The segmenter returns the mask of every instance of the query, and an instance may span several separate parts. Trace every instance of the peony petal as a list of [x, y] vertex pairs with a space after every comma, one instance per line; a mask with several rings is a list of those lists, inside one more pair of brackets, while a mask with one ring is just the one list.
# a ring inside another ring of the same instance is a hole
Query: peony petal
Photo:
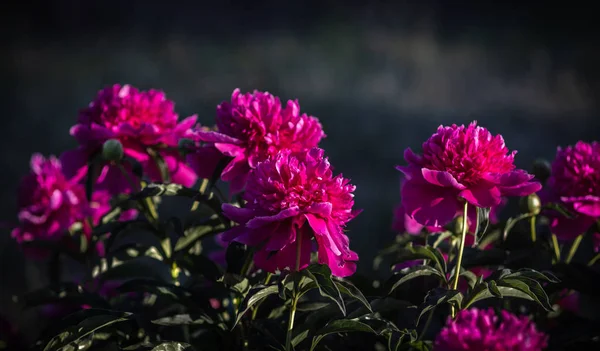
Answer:
[[325, 218], [330, 216], [332, 212], [332, 203], [330, 202], [322, 202], [318, 203], [315, 203], [309, 206], [306, 210], [308, 212]]
[[422, 161], [422, 158], [414, 153], [411, 148], [407, 148], [404, 152], [404, 158], [409, 164], [413, 164], [420, 165]]
[[[274, 252], [265, 250], [260, 250], [255, 253], [254, 258], [255, 265], [259, 268], [271, 273], [287, 270], [295, 271], [297, 260], [297, 252], [298, 248], [295, 241], [288, 244], [281, 249]], [[312, 243], [310, 235], [300, 235], [301, 241], [299, 267], [300, 270], [305, 269], [310, 263], [310, 254], [312, 250]]]
[[61, 191], [57, 189], [55, 189], [52, 193], [50, 197], [50, 209], [54, 211], [58, 210], [61, 205], [62, 205], [63, 201], [63, 195]]
[[311, 214], [306, 214], [305, 216], [307, 219], [310, 226], [314, 232], [315, 236], [319, 238], [320, 242], [337, 255], [341, 255], [340, 247], [336, 244], [333, 237], [328, 228], [327, 223], [324, 219], [317, 217]]
[[275, 215], [269, 216], [264, 216], [256, 217], [247, 222], [246, 225], [249, 228], [259, 228], [264, 226], [273, 222], [278, 222], [291, 217], [297, 216], [300, 212], [299, 206], [295, 206], [281, 211]]
[[194, 152], [187, 155], [186, 160], [191, 169], [195, 171], [199, 178], [208, 179], [212, 178], [221, 159], [225, 158], [218, 150], [212, 147], [201, 147]]
[[530, 181], [534, 176], [529, 174], [522, 170], [516, 170], [499, 176], [496, 180], [497, 184], [502, 196], [526, 196], [541, 190], [542, 187], [540, 183], [535, 181]]
[[215, 143], [214, 146], [216, 149], [220, 151], [223, 155], [231, 157], [236, 157], [239, 155], [243, 155], [245, 151], [245, 149], [237, 145], [225, 143]]
[[[317, 236], [318, 250], [318, 260], [320, 264], [324, 264], [328, 265], [334, 276], [341, 277], [346, 277], [351, 275], [355, 273], [356, 269], [356, 263], [350, 260], [345, 260], [341, 255], [337, 255], [328, 248], [323, 242], [324, 238]], [[358, 257], [355, 253], [349, 255], [353, 257]]]
[[66, 177], [72, 180], [72, 183], [79, 183], [87, 175], [88, 169], [88, 159], [89, 155], [88, 151], [81, 147], [76, 149], [63, 152], [60, 157], [60, 161], [62, 166], [62, 170]]
[[223, 143], [234, 144], [238, 145], [242, 144], [242, 141], [228, 135], [213, 131], [197, 131], [193, 134], [197, 140], [209, 143]]
[[267, 242], [263, 249], [263, 250], [268, 251], [278, 251], [284, 248], [285, 246], [295, 242], [296, 238], [296, 229], [291, 220], [287, 220], [278, 223], [275, 229], [271, 233]]
[[240, 176], [244, 176], [251, 171], [246, 158], [245, 155], [238, 155], [226, 166], [221, 175], [221, 180], [228, 182]]
[[407, 215], [415, 220], [419, 224], [427, 226], [443, 226], [453, 220], [460, 208], [456, 190], [452, 188], [442, 188], [428, 183], [414, 182], [409, 180], [404, 183], [402, 187], [402, 204], [406, 210]]
[[480, 186], [474, 186], [476, 187], [471, 187], [464, 190], [459, 193], [459, 196], [463, 198], [471, 204], [478, 207], [483, 208], [487, 208], [496, 206], [500, 204], [501, 200], [501, 195], [500, 190], [496, 187], [491, 187], [491, 188]]
[[421, 171], [424, 179], [431, 184], [436, 185], [442, 187], [452, 187], [461, 190], [465, 189], [466, 187], [458, 182], [450, 173], [423, 168]]
[[250, 209], [237, 207], [233, 205], [225, 202], [222, 206], [223, 214], [228, 218], [237, 223], [241, 224], [245, 224], [254, 217], [254, 211]]
[[561, 197], [560, 199], [565, 203], [572, 204], [574, 210], [580, 213], [591, 217], [600, 218], [600, 197], [589, 195], [588, 196], [578, 197]]

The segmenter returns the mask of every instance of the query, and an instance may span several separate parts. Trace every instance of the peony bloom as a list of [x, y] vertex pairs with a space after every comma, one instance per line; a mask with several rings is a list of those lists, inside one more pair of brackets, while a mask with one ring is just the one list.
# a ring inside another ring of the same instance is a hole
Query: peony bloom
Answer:
[[559, 147], [555, 159], [552, 164], [552, 172], [541, 195], [544, 202], [552, 202], [561, 204], [569, 211], [574, 214], [575, 218], [567, 218], [557, 213], [549, 213], [552, 231], [562, 240], [571, 240], [587, 231], [600, 217], [600, 143], [594, 142], [590, 144], [580, 141], [574, 146], [569, 146], [564, 149]]
[[[223, 171], [221, 175], [222, 180], [229, 182], [233, 193], [241, 191], [245, 184], [249, 171], [256, 168], [259, 162], [277, 154], [279, 150], [288, 149], [294, 152], [305, 152], [316, 146], [325, 135], [318, 119], [300, 113], [300, 107], [297, 101], [288, 101], [286, 106], [282, 108], [280, 100], [267, 92], [258, 92], [242, 94], [238, 88], [232, 93], [231, 102], [223, 102], [217, 108], [217, 123], [218, 131], [208, 131], [203, 128], [196, 129], [194, 138], [216, 149], [223, 155], [232, 158]], [[195, 157], [195, 169], [199, 169], [199, 174], [205, 174], [210, 167], [203, 164], [201, 155], [199, 160]], [[212, 167], [214, 158], [212, 154], [207, 156], [208, 162]]]
[[[157, 90], [141, 91], [128, 85], [114, 85], [100, 91], [94, 101], [85, 109], [81, 111], [76, 125], [72, 127], [70, 132], [80, 144], [79, 148], [64, 153], [61, 157], [66, 173], [70, 175], [87, 172], [87, 163], [93, 155], [100, 151], [104, 142], [110, 139], [119, 140], [123, 146], [124, 154], [138, 161], [142, 166], [145, 175], [152, 181], [163, 181], [157, 162], [152, 154], [158, 155], [164, 162], [169, 171], [172, 182], [192, 187], [196, 180], [196, 175], [185, 163], [177, 148], [179, 140], [191, 132], [190, 128], [196, 123], [196, 116], [191, 116], [178, 123], [178, 116], [175, 112], [173, 102], [166, 99], [165, 94]], [[131, 191], [130, 180], [115, 166], [105, 163], [98, 173], [98, 187], [107, 189], [113, 194]]]
[[494, 136], [486, 129], [478, 126], [475, 121], [466, 127], [454, 125], [447, 127], [440, 126], [437, 132], [424, 143], [422, 155], [417, 155], [409, 148], [403, 153], [408, 165], [396, 167], [407, 177], [402, 189], [402, 203], [409, 217], [421, 225], [438, 227], [450, 223], [462, 210], [462, 199], [474, 206], [485, 208], [498, 206], [504, 196], [524, 196], [538, 191], [541, 187], [540, 183], [531, 181], [533, 176], [522, 170], [516, 170], [513, 162], [516, 151], [509, 153], [501, 135]]
[[333, 176], [332, 169], [322, 149], [314, 148], [309, 151], [295, 155], [289, 150], [284, 150], [268, 160], [258, 164], [255, 170], [250, 174], [244, 195], [248, 207], [240, 208], [224, 203], [223, 209], [226, 216], [240, 225], [225, 232], [222, 239], [228, 242], [235, 241], [258, 248], [254, 258], [257, 267], [270, 272], [287, 269], [295, 269], [298, 246], [300, 247], [299, 269], [305, 268], [310, 262], [310, 253], [313, 246], [311, 240], [314, 236], [318, 247], [319, 262], [328, 265], [334, 275], [342, 277], [355, 273], [358, 255], [349, 249], [349, 240], [342, 230], [347, 222], [355, 217], [359, 212], [351, 210], [354, 204], [353, 193], [355, 186], [341, 175]]
[[[94, 209], [87, 199], [84, 186], [80, 184], [78, 178], [68, 178], [63, 174], [60, 161], [53, 157], [45, 158], [40, 154], [34, 154], [30, 161], [31, 173], [22, 179], [18, 189], [19, 224], [12, 232], [12, 237], [16, 239], [19, 244], [36, 240], [51, 241], [60, 241], [72, 225], [94, 215]], [[35, 256], [45, 256], [43, 250], [28, 250], [28, 254]], [[100, 204], [94, 203], [94, 206], [105, 208]]]
[[493, 309], [483, 310], [472, 308], [459, 312], [455, 320], [449, 318], [447, 323], [435, 339], [433, 351], [460, 351], [464, 350], [483, 351], [539, 351], [547, 346], [547, 336], [537, 330], [535, 324], [525, 317], [518, 317], [503, 309], [501, 319], [496, 315]]

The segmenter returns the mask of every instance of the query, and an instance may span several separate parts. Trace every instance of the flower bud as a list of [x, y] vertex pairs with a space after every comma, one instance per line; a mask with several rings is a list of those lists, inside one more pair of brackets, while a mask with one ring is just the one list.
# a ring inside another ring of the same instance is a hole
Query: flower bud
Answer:
[[543, 159], [538, 159], [534, 161], [532, 169], [532, 173], [538, 181], [542, 182], [543, 183], [550, 177], [551, 173], [551, 166], [549, 162]]
[[103, 143], [102, 154], [103, 158], [108, 161], [113, 161], [118, 162], [123, 158], [124, 154], [123, 147], [120, 141], [115, 139], [110, 139]]
[[541, 206], [541, 201], [538, 195], [534, 193], [526, 197], [521, 198], [520, 202], [521, 210], [525, 213], [536, 215], [540, 213], [542, 205]]
[[457, 234], [462, 234], [463, 230], [463, 215], [459, 215], [461, 216], [456, 217], [454, 227], [454, 233]]

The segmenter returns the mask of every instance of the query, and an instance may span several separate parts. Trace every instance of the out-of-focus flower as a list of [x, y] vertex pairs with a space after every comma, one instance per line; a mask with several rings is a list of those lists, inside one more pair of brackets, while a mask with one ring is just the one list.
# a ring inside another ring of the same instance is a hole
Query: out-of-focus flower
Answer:
[[[175, 112], [173, 102], [167, 99], [163, 92], [155, 90], [141, 91], [129, 85], [120, 85], [116, 84], [100, 91], [94, 101], [80, 113], [77, 124], [71, 128], [71, 133], [80, 145], [77, 149], [65, 152], [61, 157], [66, 174], [73, 175], [87, 172], [87, 165], [92, 156], [102, 151], [103, 145], [107, 140], [117, 140], [122, 145], [125, 156], [131, 157], [140, 163], [146, 176], [152, 181], [164, 181], [158, 163], [164, 161], [172, 182], [192, 187], [196, 180], [196, 175], [185, 163], [177, 148], [179, 139], [189, 136], [192, 127], [196, 122], [196, 116], [191, 116], [178, 123], [178, 116]], [[126, 175], [112, 163], [104, 163], [97, 173], [97, 186], [116, 194], [131, 191], [131, 178], [135, 179], [133, 173]]]
[[[206, 145], [216, 149], [223, 155], [232, 158], [222, 172], [221, 179], [230, 183], [231, 191], [235, 193], [240, 191], [244, 186], [250, 170], [255, 168], [259, 163], [276, 154], [281, 150], [288, 149], [294, 152], [304, 152], [316, 146], [325, 135], [318, 119], [300, 113], [300, 107], [297, 101], [288, 101], [286, 106], [282, 108], [280, 99], [266, 92], [242, 93], [237, 89], [232, 93], [231, 102], [223, 102], [217, 108], [217, 125], [218, 131], [209, 131], [202, 127], [195, 130], [194, 141], [201, 141]], [[209, 150], [199, 149], [204, 155], [191, 155], [191, 163], [201, 177], [214, 165], [214, 156]]]
[[568, 218], [558, 213], [548, 212], [550, 218], [552, 231], [562, 240], [572, 240], [579, 235], [585, 233], [600, 217], [600, 142], [587, 143], [580, 141], [576, 145], [558, 149], [556, 157], [552, 164], [552, 173], [540, 195], [543, 201], [557, 203], [563, 206], [576, 216], [572, 218]]
[[518, 317], [503, 309], [500, 320], [493, 309], [483, 310], [472, 308], [467, 310], [463, 310], [458, 313], [454, 321], [449, 317], [446, 325], [437, 336], [434, 342], [433, 351], [460, 351], [465, 350], [490, 351], [536, 351], [543, 350], [547, 345], [547, 336], [537, 330], [535, 324], [526, 317]]
[[223, 241], [235, 241], [259, 248], [254, 257], [257, 267], [270, 272], [287, 269], [295, 270], [297, 261], [297, 252], [300, 251], [299, 269], [305, 268], [310, 262], [310, 253], [313, 246], [311, 240], [314, 236], [318, 245], [318, 262], [328, 265], [334, 275], [342, 277], [355, 273], [358, 255], [349, 249], [349, 240], [343, 231], [346, 223], [357, 215], [358, 211], [353, 211], [355, 186], [350, 184], [342, 175], [334, 176], [328, 160], [321, 149], [314, 148], [304, 153], [292, 154], [292, 150], [284, 150], [266, 161], [259, 163], [248, 179], [244, 199], [247, 203], [246, 208], [239, 208], [229, 204], [223, 204], [224, 215], [241, 225], [231, 229], [223, 234]]
[[402, 187], [402, 203], [408, 216], [421, 225], [437, 227], [447, 224], [462, 211], [461, 198], [476, 207], [487, 208], [498, 206], [504, 196], [524, 196], [538, 191], [541, 187], [540, 183], [531, 181], [533, 176], [522, 170], [516, 170], [514, 164], [515, 151], [509, 153], [501, 135], [494, 136], [486, 129], [478, 126], [475, 121], [466, 127], [454, 125], [448, 127], [440, 126], [437, 132], [424, 143], [422, 156], [415, 154], [410, 148], [405, 151], [404, 156], [409, 165], [396, 167], [406, 175], [406, 181]]
[[572, 313], [579, 313], [579, 293], [576, 291], [565, 289], [560, 292], [559, 298], [556, 303], [560, 308], [560, 309], [564, 311], [568, 311]]
[[[86, 217], [94, 215], [94, 210], [87, 201], [84, 186], [80, 184], [78, 178], [68, 178], [63, 174], [60, 161], [52, 156], [46, 158], [40, 154], [34, 154], [30, 161], [31, 172], [21, 180], [18, 190], [19, 224], [12, 232], [12, 237], [20, 243], [30, 242], [35, 240], [52, 241], [60, 241], [72, 225], [78, 222], [83, 222]], [[33, 256], [44, 256], [44, 250], [27, 250]]]

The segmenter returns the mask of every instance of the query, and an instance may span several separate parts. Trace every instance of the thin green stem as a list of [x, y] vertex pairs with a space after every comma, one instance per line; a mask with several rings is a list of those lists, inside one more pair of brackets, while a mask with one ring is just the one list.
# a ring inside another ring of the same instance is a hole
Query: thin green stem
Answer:
[[[209, 181], [208, 179], [202, 179], [199, 189], [200, 194], [204, 194], [208, 185]], [[191, 208], [190, 211], [195, 211], [199, 207], [200, 203], [197, 199], [193, 203]]]
[[[463, 214], [462, 231], [461, 235], [460, 240], [454, 275], [454, 279], [452, 285], [452, 290], [457, 290], [459, 282], [460, 274], [465, 243], [465, 239], [467, 234], [468, 226], [467, 219], [468, 221], [468, 202], [465, 200]], [[456, 309], [452, 305], [451, 310], [452, 318], [456, 317]]]
[[435, 312], [435, 306], [430, 312], [426, 321], [425, 325], [422, 330], [417, 339], [417, 341], [422, 339], [424, 336], [432, 321], [432, 318]]
[[561, 256], [560, 248], [557, 237], [555, 234], [552, 234], [551, 237], [555, 255], [555, 258], [557, 263], [560, 262]]
[[[298, 291], [298, 281], [297, 276], [294, 280], [293, 288], [292, 305], [291, 303], [290, 313], [287, 332], [286, 337], [286, 351], [292, 351], [293, 349], [291, 342], [292, 338], [292, 334], [294, 323], [295, 315], [299, 298]], [[296, 259], [295, 272], [298, 272], [300, 269], [302, 246], [302, 232], [298, 230], [296, 238], [297, 247], [296, 254]]]
[[530, 220], [531, 238], [533, 243], [535, 243], [537, 239], [536, 228], [536, 217], [535, 215], [530, 218]]
[[590, 260], [587, 265], [589, 266], [593, 266], [599, 259], [600, 261], [600, 253], [598, 254], [596, 254], [595, 257]]
[[578, 235], [572, 244], [567, 257], [565, 261], [567, 264], [570, 263], [576, 252], [583, 238], [583, 234]]

